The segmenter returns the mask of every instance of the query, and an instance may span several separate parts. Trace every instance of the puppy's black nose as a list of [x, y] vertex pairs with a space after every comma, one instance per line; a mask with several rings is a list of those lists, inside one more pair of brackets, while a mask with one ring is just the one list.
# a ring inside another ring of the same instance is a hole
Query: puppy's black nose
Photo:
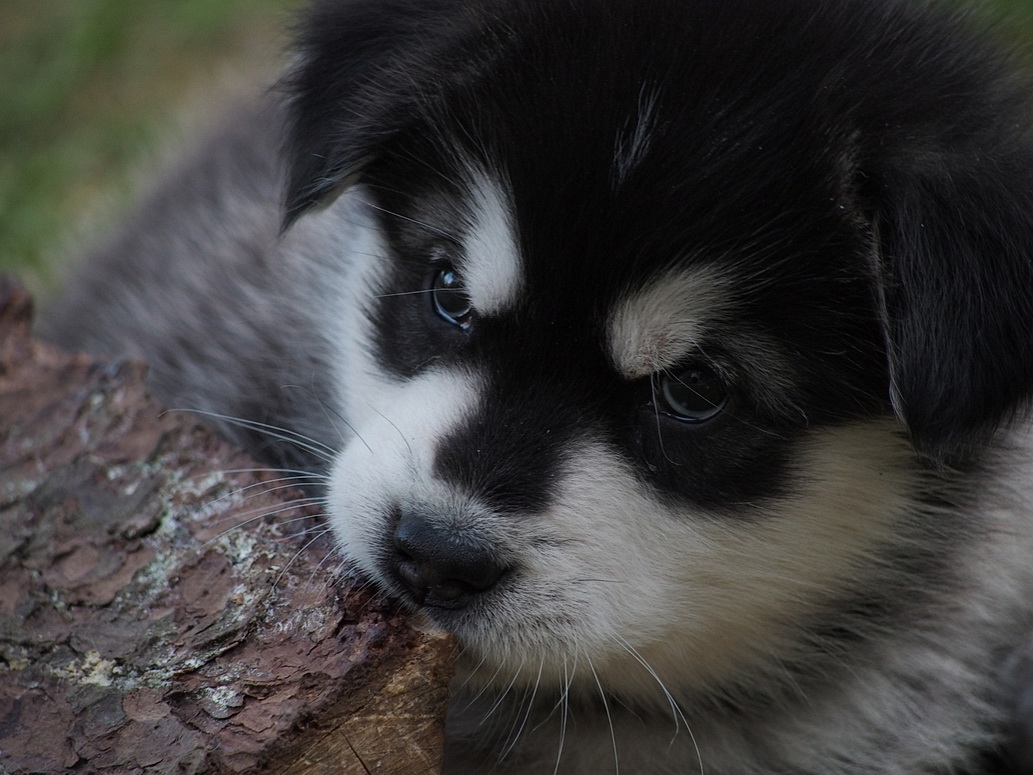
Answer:
[[393, 534], [393, 554], [390, 561], [390, 569], [395, 577], [420, 604], [455, 609], [465, 607], [474, 596], [493, 587], [506, 570], [490, 545], [472, 538], [451, 527], [440, 524], [432, 518], [418, 513], [403, 512]]

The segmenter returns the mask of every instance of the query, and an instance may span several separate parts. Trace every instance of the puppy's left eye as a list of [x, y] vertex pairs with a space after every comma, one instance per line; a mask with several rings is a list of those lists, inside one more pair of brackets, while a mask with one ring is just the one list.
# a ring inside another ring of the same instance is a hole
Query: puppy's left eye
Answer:
[[711, 369], [705, 366], [694, 366], [674, 374], [664, 374], [660, 379], [658, 393], [656, 397], [658, 408], [667, 415], [686, 423], [700, 423], [714, 418], [723, 410], [729, 399], [729, 391], [723, 380]]
[[431, 280], [431, 294], [434, 310], [440, 317], [452, 324], [465, 328], [469, 326], [473, 310], [468, 296], [457, 272], [450, 266], [440, 267]]

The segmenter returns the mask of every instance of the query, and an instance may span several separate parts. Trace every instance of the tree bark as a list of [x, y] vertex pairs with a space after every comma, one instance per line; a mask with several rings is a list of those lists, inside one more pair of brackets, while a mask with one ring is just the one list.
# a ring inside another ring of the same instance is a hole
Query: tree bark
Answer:
[[456, 646], [448, 636], [421, 632], [399, 611], [341, 568], [318, 507], [185, 414], [166, 412], [145, 390], [143, 364], [64, 353], [29, 338], [31, 303], [21, 287], [0, 278], [0, 771], [14, 773], [233, 773], [237, 772], [430, 774], [440, 771], [443, 719]]

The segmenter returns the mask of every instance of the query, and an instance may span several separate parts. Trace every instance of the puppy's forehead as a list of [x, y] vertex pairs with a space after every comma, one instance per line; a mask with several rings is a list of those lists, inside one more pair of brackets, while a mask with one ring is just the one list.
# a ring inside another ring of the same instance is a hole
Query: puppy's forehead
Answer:
[[497, 315], [510, 310], [516, 303], [525, 285], [523, 266], [517, 235], [512, 198], [503, 177], [475, 169], [469, 173], [462, 254], [459, 260], [459, 267], [472, 305], [480, 314]]
[[733, 303], [729, 279], [713, 264], [668, 269], [640, 287], [630, 290], [616, 304], [608, 318], [606, 332], [609, 355], [618, 372], [630, 380], [674, 367], [698, 350], [706, 329], [731, 310]]
[[[619, 373], [629, 379], [637, 379], [675, 366], [697, 351], [705, 329], [716, 320], [728, 313], [732, 306], [731, 284], [726, 273], [713, 264], [674, 267], [653, 275], [643, 283], [627, 288], [613, 306], [605, 327], [607, 355]], [[513, 198], [504, 177], [471, 166], [468, 170], [463, 249], [458, 262], [472, 306], [482, 315], [503, 315], [515, 308], [527, 290], [528, 281]], [[569, 288], [572, 294], [580, 289]]]

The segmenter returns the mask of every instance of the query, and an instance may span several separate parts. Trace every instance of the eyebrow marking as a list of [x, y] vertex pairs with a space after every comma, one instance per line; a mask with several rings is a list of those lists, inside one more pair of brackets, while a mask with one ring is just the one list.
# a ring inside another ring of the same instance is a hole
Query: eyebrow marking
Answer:
[[482, 171], [470, 171], [469, 211], [459, 268], [473, 308], [480, 314], [498, 314], [515, 305], [524, 286], [523, 265], [515, 229], [515, 216], [510, 197], [501, 183]]
[[733, 302], [727, 278], [712, 265], [671, 270], [644, 287], [632, 292], [617, 304], [608, 321], [607, 338], [610, 357], [619, 373], [629, 379], [637, 379], [675, 366], [697, 349], [707, 327], [732, 309]]

